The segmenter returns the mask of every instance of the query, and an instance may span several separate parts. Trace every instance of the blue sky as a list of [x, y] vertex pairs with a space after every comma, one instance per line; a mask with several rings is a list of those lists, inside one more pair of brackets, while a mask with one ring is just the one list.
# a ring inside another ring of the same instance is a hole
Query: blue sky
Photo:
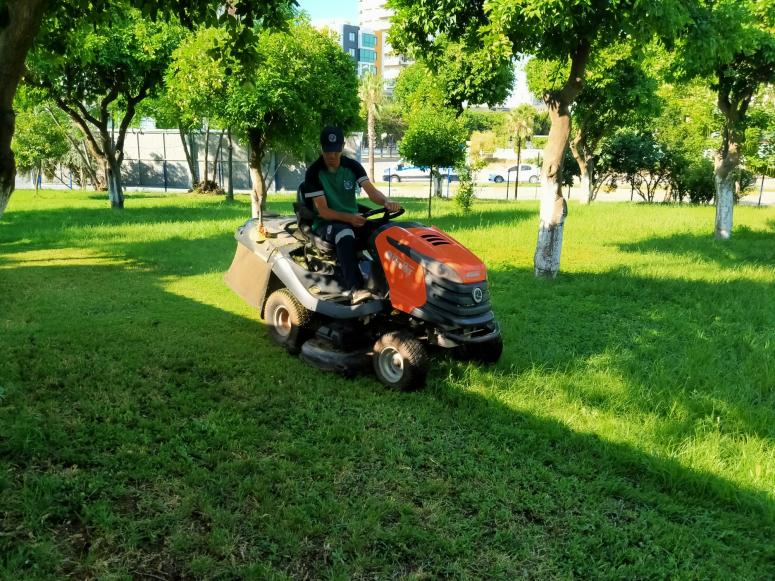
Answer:
[[297, 0], [299, 8], [309, 13], [312, 20], [348, 19], [357, 25], [358, 17], [358, 0]]

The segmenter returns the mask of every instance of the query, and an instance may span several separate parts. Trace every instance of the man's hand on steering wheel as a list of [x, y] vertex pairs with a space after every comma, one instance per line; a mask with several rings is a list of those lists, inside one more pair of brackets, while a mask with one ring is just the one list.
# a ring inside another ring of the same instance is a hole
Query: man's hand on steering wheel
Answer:
[[400, 204], [394, 201], [389, 200], [385, 200], [384, 207], [391, 213], [392, 213], [396, 212], [402, 208]]

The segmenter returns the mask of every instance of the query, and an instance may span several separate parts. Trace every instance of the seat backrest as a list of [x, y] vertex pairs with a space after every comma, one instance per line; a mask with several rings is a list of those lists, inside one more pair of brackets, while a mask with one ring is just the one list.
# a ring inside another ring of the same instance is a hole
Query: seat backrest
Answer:
[[297, 218], [297, 223], [301, 231], [305, 234], [310, 234], [314, 218], [314, 212], [312, 208], [312, 200], [305, 197], [307, 190], [304, 182], [302, 182], [297, 189], [297, 197], [296, 201], [293, 205], [295, 214]]

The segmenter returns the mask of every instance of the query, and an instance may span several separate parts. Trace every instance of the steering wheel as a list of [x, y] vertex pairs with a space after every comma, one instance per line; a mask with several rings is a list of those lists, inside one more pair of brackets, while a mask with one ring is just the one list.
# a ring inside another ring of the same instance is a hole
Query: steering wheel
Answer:
[[367, 218], [381, 214], [383, 215], [377, 220], [374, 220], [375, 222], [380, 220], [386, 222], [390, 220], [394, 219], [400, 216], [405, 213], [405, 209], [401, 208], [394, 212], [390, 212], [387, 208], [384, 207], [380, 208], [376, 208], [368, 211], [361, 214], [364, 218]]

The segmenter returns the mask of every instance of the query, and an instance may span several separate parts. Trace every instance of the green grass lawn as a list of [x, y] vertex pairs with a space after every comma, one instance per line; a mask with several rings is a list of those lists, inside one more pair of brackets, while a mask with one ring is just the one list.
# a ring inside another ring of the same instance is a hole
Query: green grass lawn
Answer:
[[[489, 369], [442, 359], [433, 365], [426, 390], [414, 393], [389, 392], [369, 376], [349, 380], [313, 369], [270, 343], [258, 315], [227, 288], [222, 279], [235, 250], [233, 232], [250, 211], [245, 197], [230, 205], [217, 198], [182, 195], [128, 194], [125, 211], [111, 211], [102, 195], [16, 192], [0, 224], [0, 578], [338, 578], [662, 578], [775, 579], [775, 210], [737, 207], [733, 240], [723, 244], [712, 240], [713, 208], [605, 204], [569, 207], [560, 275], [554, 282], [533, 279], [532, 260], [537, 230], [537, 203], [476, 203], [472, 215], [460, 216], [450, 202], [438, 202], [433, 222], [471, 248], [488, 264], [495, 313], [502, 325], [506, 349], [499, 364]], [[425, 201], [408, 202], [410, 218], [425, 220]], [[289, 213], [290, 197], [271, 202], [270, 207]]]

